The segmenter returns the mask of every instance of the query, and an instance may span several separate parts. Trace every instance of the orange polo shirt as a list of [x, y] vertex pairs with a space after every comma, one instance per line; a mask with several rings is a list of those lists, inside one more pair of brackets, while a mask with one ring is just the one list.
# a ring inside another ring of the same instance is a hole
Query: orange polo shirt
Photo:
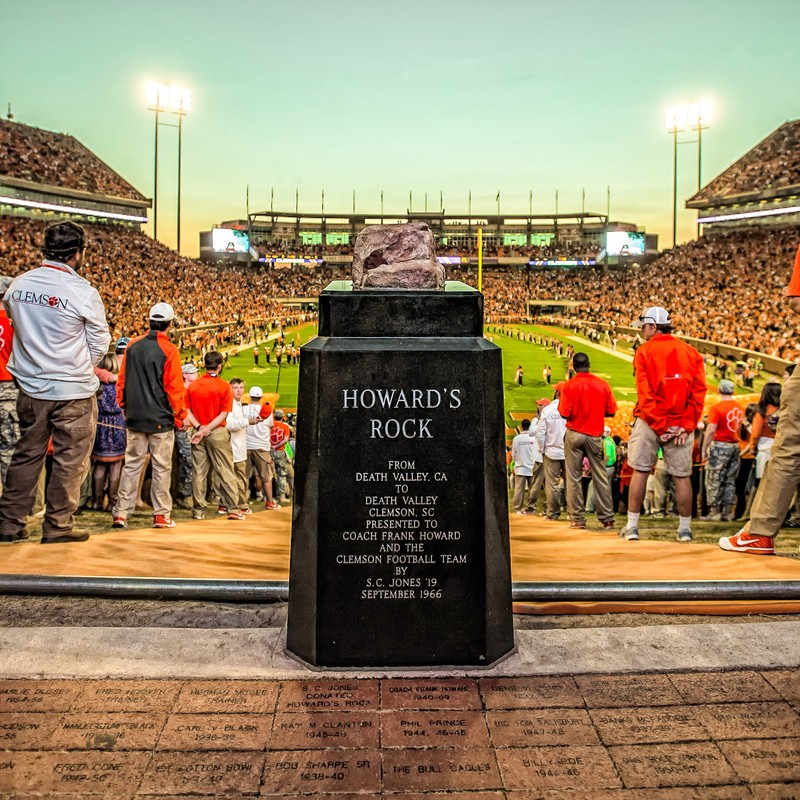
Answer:
[[213, 376], [205, 374], [190, 384], [186, 391], [186, 398], [188, 407], [201, 425], [206, 425], [223, 412], [229, 413], [232, 409], [233, 393], [230, 384], [218, 376]]
[[594, 437], [602, 435], [605, 424], [605, 417], [611, 417], [616, 413], [617, 405], [610, 386], [607, 382], [589, 372], [579, 372], [561, 387], [558, 411], [566, 420], [566, 427], [578, 433]]

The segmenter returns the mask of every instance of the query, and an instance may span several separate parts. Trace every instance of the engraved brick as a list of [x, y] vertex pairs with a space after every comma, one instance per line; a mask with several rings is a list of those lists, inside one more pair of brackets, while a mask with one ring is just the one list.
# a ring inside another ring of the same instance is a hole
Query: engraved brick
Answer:
[[502, 709], [564, 707], [578, 707], [583, 705], [583, 698], [579, 691], [575, 680], [571, 677], [529, 677], [527, 678], [488, 678], [479, 680], [480, 691], [487, 709]]
[[432, 748], [424, 750], [388, 750], [383, 752], [383, 787], [386, 792], [497, 789], [503, 787], [493, 751], [489, 748], [458, 749], [454, 748]]
[[604, 748], [599, 746], [568, 746], [564, 747], [545, 747], [498, 749], [496, 753], [505, 788], [511, 790], [573, 789], [578, 790], [594, 788], [619, 788], [621, 784], [610, 759]]
[[[376, 790], [375, 792], [361, 793], [341, 793], [319, 794], [313, 796], [313, 800], [382, 800], [382, 796], [380, 792]], [[280, 795], [281, 800], [311, 800], [308, 795]], [[273, 798], [275, 794], [266, 792], [259, 795], [260, 798]], [[407, 800], [408, 795], [403, 795], [403, 800]], [[229, 800], [226, 796], [225, 800]], [[498, 799], [503, 800], [503, 798]]]
[[752, 800], [752, 796], [744, 786], [721, 786], [719, 787], [691, 787], [648, 789], [595, 789], [586, 791], [558, 790], [546, 790], [523, 792], [506, 792], [507, 800]]
[[494, 791], [479, 791], [475, 792], [436, 792], [420, 794], [420, 793], [388, 793], [383, 794], [383, 800], [505, 800], [503, 793]]
[[281, 794], [315, 794], [357, 792], [379, 793], [381, 784], [381, 756], [378, 750], [364, 750], [356, 751], [331, 749], [316, 751], [270, 751], [267, 755], [263, 778], [262, 796]]
[[194, 752], [190, 753], [157, 753], [153, 755], [139, 790], [143, 794], [209, 794], [254, 793], [258, 791], [265, 755], [246, 752], [208, 753]]
[[441, 710], [439, 711], [401, 711], [385, 712], [380, 715], [381, 735], [381, 743], [383, 747], [487, 747], [491, 744], [482, 712], [469, 710]]
[[61, 712], [69, 710], [81, 689], [81, 685], [78, 681], [60, 680], [33, 680], [11, 679], [9, 680], [0, 680], [0, 713], [11, 712]]
[[720, 748], [742, 779], [749, 783], [760, 783], [800, 781], [800, 738], [773, 741], [764, 739], [741, 740], [718, 743]]
[[[109, 795], [105, 793], [74, 793], [70, 792], [64, 793], [60, 792], [51, 796], [48, 800], [109, 800]], [[15, 793], [12, 794], [0, 793], [0, 800], [44, 800], [43, 795], [39, 793]], [[114, 796], [113, 800], [140, 800], [135, 795], [128, 793], [122, 793]], [[186, 796], [179, 799], [182, 800], [187, 800]], [[162, 796], [158, 800], [165, 800]]]
[[0, 717], [0, 750], [36, 750], [49, 748], [53, 733], [57, 726], [61, 715], [57, 713], [43, 713], [39, 714], [21, 713], [2, 713]]
[[753, 800], [800, 800], [800, 783], [790, 783], [788, 784], [778, 784], [750, 785]]
[[685, 703], [666, 675], [602, 675], [598, 676], [576, 676], [575, 679], [588, 706], [593, 708], [651, 706], [660, 705], [677, 705]]
[[759, 673], [746, 671], [734, 672], [690, 673], [671, 675], [670, 678], [686, 702], [699, 704], [731, 702], [780, 700], [778, 693]]
[[[148, 794], [148, 795], [136, 794], [134, 800], [209, 800], [209, 794]], [[251, 794], [246, 795], [234, 794], [224, 794], [225, 800], [251, 800], [255, 796]], [[53, 800], [62, 800], [61, 796]]]
[[653, 745], [610, 747], [609, 752], [627, 787], [656, 787], [721, 785], [737, 783], [737, 777], [715, 744], [704, 742], [687, 744], [681, 743]]
[[0, 791], [39, 792], [48, 795], [64, 793], [87, 794], [99, 794], [105, 797], [127, 796], [138, 783], [150, 758], [149, 753], [111, 753], [75, 751], [69, 752], [41, 752], [19, 751], [0, 755]]
[[696, 717], [692, 706], [659, 706], [630, 708], [592, 709], [590, 714], [604, 744], [611, 745], [676, 742], [685, 741], [708, 740], [709, 736], [701, 723]]
[[794, 669], [792, 670], [784, 670], [766, 671], [761, 674], [777, 691], [784, 699], [792, 701], [800, 701], [800, 670]]
[[273, 716], [269, 714], [175, 714], [168, 719], [158, 744], [158, 750], [182, 750], [186, 751], [205, 750], [265, 750], [269, 739]]
[[381, 681], [381, 709], [475, 709], [479, 711], [482, 707], [477, 682], [471, 679], [459, 679], [445, 680], [420, 678], [422, 679], [386, 679]]
[[323, 681], [300, 681], [286, 682], [281, 685], [280, 698], [277, 709], [282, 712], [343, 711], [376, 711], [379, 707], [379, 682], [375, 680], [325, 680]]
[[166, 714], [145, 714], [131, 713], [113, 714], [71, 713], [60, 717], [52, 737], [51, 749], [123, 750], [151, 750], [155, 747], [166, 720]]
[[182, 685], [181, 681], [163, 680], [104, 680], [83, 682], [81, 692], [76, 700], [72, 710], [88, 712], [170, 712]]
[[594, 745], [601, 744], [588, 713], [583, 709], [559, 709], [533, 710], [494, 711], [487, 712], [487, 721], [492, 742], [495, 747], [526, 747], [548, 745]]
[[176, 713], [269, 713], [274, 711], [279, 687], [278, 681], [192, 681], [184, 684], [173, 710]]
[[[148, 795], [136, 794], [134, 800], [209, 800], [209, 794], [148, 794]], [[224, 794], [225, 800], [251, 800], [255, 796], [251, 794], [246, 795], [234, 794]], [[61, 796], [52, 800], [62, 800]]]
[[269, 746], [270, 750], [287, 750], [345, 748], [379, 748], [379, 712], [325, 713], [310, 713], [286, 713], [276, 715], [272, 730]]
[[763, 703], [736, 703], [711, 705], [695, 707], [698, 719], [703, 723], [713, 739], [776, 738], [800, 736], [800, 716], [785, 702], [765, 702]]

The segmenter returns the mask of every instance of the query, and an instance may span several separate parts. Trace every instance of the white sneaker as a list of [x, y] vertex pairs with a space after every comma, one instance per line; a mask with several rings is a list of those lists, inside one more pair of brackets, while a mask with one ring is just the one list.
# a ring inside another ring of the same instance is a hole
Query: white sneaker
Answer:
[[677, 531], [677, 540], [681, 542], [689, 542], [693, 541], [692, 530], [687, 529]]
[[620, 532], [619, 535], [622, 538], [629, 541], [639, 541], [639, 533], [638, 528], [626, 525]]

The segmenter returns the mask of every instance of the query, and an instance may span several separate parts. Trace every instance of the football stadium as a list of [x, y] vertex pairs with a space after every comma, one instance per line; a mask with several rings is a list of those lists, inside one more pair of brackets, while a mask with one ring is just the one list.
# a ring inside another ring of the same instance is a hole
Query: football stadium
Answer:
[[[355, 237], [369, 224], [427, 223], [435, 236], [437, 259], [446, 266], [448, 279], [483, 288], [485, 336], [502, 349], [506, 440], [509, 447], [522, 419], [534, 415], [539, 400], [552, 398], [553, 387], [570, 373], [572, 352], [589, 353], [593, 371], [612, 385], [619, 408], [608, 424], [621, 445], [628, 439], [637, 395], [632, 363], [639, 331], [631, 325], [649, 304], [672, 308], [676, 333], [704, 356], [708, 386], [705, 413], [717, 399], [714, 388], [722, 378], [732, 379], [743, 406], [757, 401], [765, 384], [778, 379], [797, 356], [797, 325], [781, 311], [782, 293], [789, 280], [798, 238], [800, 120], [781, 125], [685, 202], [704, 221], [701, 238], [658, 253], [655, 238], [601, 214], [502, 217], [489, 213], [464, 219], [433, 212], [321, 216], [260, 211], [200, 234], [200, 260], [186, 258], [142, 232], [152, 203], [76, 138], [3, 119], [0, 124], [3, 160], [0, 166], [0, 255], [11, 277], [37, 263], [45, 228], [55, 220], [73, 220], [85, 227], [92, 255], [83, 272], [103, 298], [113, 340], [145, 334], [148, 312], [155, 298], [169, 296], [176, 312], [172, 337], [185, 364], [201, 365], [204, 353], [217, 349], [225, 354], [224, 376], [243, 378], [247, 387], [259, 386], [273, 405], [295, 419], [301, 347], [316, 335], [318, 293], [330, 283], [351, 276]], [[86, 498], [80, 524], [97, 533], [108, 531], [111, 500], [106, 486]], [[643, 522], [653, 541], [674, 539], [669, 501]], [[138, 497], [142, 510], [130, 518], [130, 530], [150, 527], [146, 485]], [[15, 569], [37, 571], [34, 547], [14, 549]], [[798, 539], [791, 525], [778, 540], [778, 553], [796, 558]], [[695, 541], [714, 542], [726, 525], [698, 523]], [[701, 476], [693, 498], [696, 518], [708, 514]], [[238, 554], [229, 566], [231, 576], [248, 572]], [[285, 577], [286, 563], [268, 566], [268, 577]], [[114, 569], [148, 576], [147, 569], [128, 563]], [[634, 242], [639, 251], [620, 256], [620, 241]], [[288, 537], [288, 495], [281, 522]], [[736, 501], [742, 513], [753, 487]], [[784, 265], [766, 273], [753, 264]], [[190, 514], [175, 508], [175, 518], [182, 523]], [[479, 228], [483, 239], [480, 259], [477, 250]], [[235, 233], [238, 253], [229, 245]]]
[[141, 3], [136, 6], [32, 0], [4, 6], [0, 130], [0, 720], [0, 799], [123, 800], [225, 797], [433, 800], [725, 800], [800, 798], [800, 301], [800, 124], [794, 88], [797, 8], [790, 0], [706, 4], [554, 3], [375, 4]]

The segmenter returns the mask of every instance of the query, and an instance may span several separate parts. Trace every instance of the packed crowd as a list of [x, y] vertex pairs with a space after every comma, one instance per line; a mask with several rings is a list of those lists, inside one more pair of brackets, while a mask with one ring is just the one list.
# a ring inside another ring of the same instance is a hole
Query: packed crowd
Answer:
[[140, 200], [145, 199], [138, 191], [70, 135], [52, 132], [10, 121], [0, 119], [0, 174], [15, 178], [98, 194]]
[[800, 119], [785, 124], [757, 145], [744, 156], [695, 195], [694, 200], [709, 200], [722, 199], [746, 193], [780, 189], [790, 186], [800, 184]]
[[[282, 319], [284, 325], [300, 321], [301, 312], [281, 306], [272, 298], [316, 295], [325, 284], [340, 274], [334, 269], [323, 273], [304, 268], [265, 270], [239, 266], [209, 266], [180, 255], [132, 228], [96, 224], [84, 226], [88, 236], [87, 258], [83, 273], [90, 282], [97, 286], [105, 305], [112, 334], [117, 337], [143, 333], [146, 329], [146, 313], [155, 296], [168, 296], [174, 301], [178, 327], [191, 327], [233, 322], [224, 329], [211, 333], [199, 331], [186, 335], [186, 344], [199, 347], [212, 336], [215, 344], [234, 343], [246, 327], [245, 320]], [[45, 222], [21, 218], [0, 218], [0, 257], [5, 273], [13, 276], [41, 262], [41, 243]]]
[[[781, 229], [757, 228], [710, 234], [666, 254], [636, 271], [613, 271], [585, 270], [564, 272], [497, 269], [485, 273], [483, 282], [487, 320], [494, 322], [514, 322], [524, 319], [526, 299], [544, 300], [551, 299], [580, 301], [582, 305], [573, 313], [604, 328], [629, 325], [647, 301], [657, 301], [674, 310], [675, 327], [678, 333], [791, 359], [799, 357], [797, 324], [782, 311], [783, 293], [790, 274], [800, 232], [795, 227]], [[475, 284], [475, 271], [451, 268], [448, 276]]]

